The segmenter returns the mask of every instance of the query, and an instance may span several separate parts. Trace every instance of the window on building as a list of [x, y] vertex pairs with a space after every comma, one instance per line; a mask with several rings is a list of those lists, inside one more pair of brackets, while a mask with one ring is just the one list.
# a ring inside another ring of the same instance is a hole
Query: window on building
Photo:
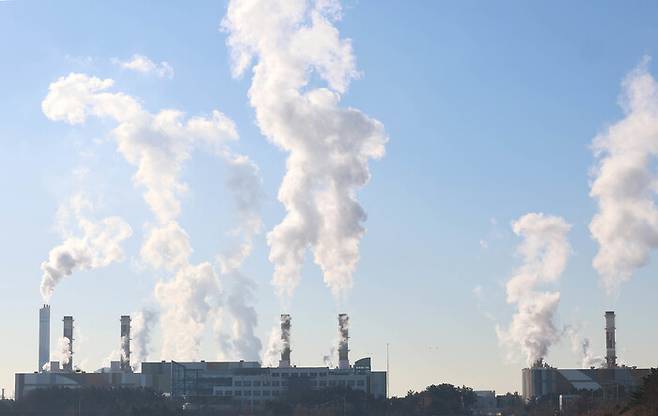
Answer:
[[290, 375], [287, 373], [281, 373], [281, 377], [287, 377]]
[[339, 380], [338, 383], [339, 386], [345, 386], [345, 380]]
[[350, 386], [354, 386], [355, 384], [355, 380], [348, 380], [347, 385]]
[[269, 390], [264, 390], [263, 392], [263, 396], [269, 397], [271, 395], [271, 391]]
[[319, 373], [319, 376], [322, 377], [326, 377], [327, 375], [327, 373]]
[[302, 377], [308, 377], [308, 373], [304, 373], [306, 372], [302, 373], [299, 375]]
[[269, 386], [271, 384], [270, 381], [267, 380], [262, 382], [263, 386]]
[[261, 382], [257, 380], [256, 379], [253, 383], [253, 386], [258, 387], [262, 386], [261, 385]]
[[318, 375], [318, 373], [316, 372], [311, 372], [310, 375], [310, 377], [317, 377]]
[[285, 386], [284, 387], [288, 386], [288, 381], [282, 381], [281, 384], [281, 386]]
[[253, 392], [254, 396], [261, 396], [261, 392], [260, 390], [256, 390]]
[[278, 387], [280, 384], [280, 382], [278, 381], [273, 381], [272, 384], [272, 386]]
[[275, 396], [279, 396], [280, 392], [278, 390], [274, 390], [273, 392], [272, 390], [272, 395]]
[[252, 391], [248, 390], [246, 390], [245, 392], [244, 390], [244, 395], [246, 396], [250, 396], [252, 395]]
[[365, 381], [363, 380], [357, 380], [357, 386], [363, 386], [365, 385]]
[[329, 386], [336, 386], [336, 381], [334, 380], [330, 380], [329, 382]]
[[243, 386], [248, 387], [252, 386], [251, 385], [251, 381], [244, 380], [246, 381], [243, 382]]
[[235, 396], [242, 396], [242, 391], [238, 390], [235, 391]]
[[234, 386], [242, 386], [242, 382], [241, 380], [238, 380], [234, 381]]
[[233, 392], [229, 390], [228, 389], [225, 393], [225, 396], [232, 396]]
[[321, 387], [326, 387], [327, 385], [327, 384], [326, 380], [323, 380], [319, 381], [320, 388]]
[[275, 372], [271, 373], [272, 377], [279, 377], [280, 374], [278, 372]]

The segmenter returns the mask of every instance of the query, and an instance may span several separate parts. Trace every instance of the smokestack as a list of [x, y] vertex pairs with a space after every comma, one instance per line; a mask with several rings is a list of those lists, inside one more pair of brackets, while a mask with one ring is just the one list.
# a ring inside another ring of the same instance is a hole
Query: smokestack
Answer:
[[616, 356], [615, 315], [615, 311], [608, 311], [605, 313], [606, 327], [606, 356], [607, 368], [613, 369], [617, 367]]
[[291, 353], [290, 340], [291, 318], [289, 314], [281, 314], [281, 341], [282, 345], [281, 354], [281, 358], [279, 363], [279, 367], [286, 368], [290, 367], [291, 363], [290, 359]]
[[121, 315], [121, 350], [120, 367], [122, 371], [132, 371], [130, 363], [130, 341], [131, 319], [130, 315]]
[[46, 304], [39, 310], [39, 352], [38, 371], [40, 372], [44, 371], [44, 366], [49, 363], [50, 359], [50, 306]]
[[349, 357], [349, 353], [348, 342], [349, 336], [348, 332], [349, 326], [349, 318], [347, 314], [342, 313], [338, 315], [339, 329], [339, 346], [338, 350], [339, 358], [339, 369], [350, 369]]
[[67, 341], [67, 346], [66, 357], [69, 360], [64, 362], [62, 367], [64, 371], [73, 372], [73, 316], [64, 316], [63, 321], [63, 336]]

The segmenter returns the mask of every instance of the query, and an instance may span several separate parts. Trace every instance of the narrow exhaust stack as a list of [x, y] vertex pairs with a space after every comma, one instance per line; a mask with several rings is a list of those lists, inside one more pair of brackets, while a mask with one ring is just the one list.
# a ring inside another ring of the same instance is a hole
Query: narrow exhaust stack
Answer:
[[63, 336], [67, 343], [66, 347], [67, 351], [65, 351], [65, 358], [62, 367], [64, 371], [73, 372], [73, 316], [64, 316], [63, 321]]
[[290, 340], [291, 318], [289, 314], [281, 314], [281, 344], [282, 342], [281, 358], [279, 363], [279, 367], [284, 368], [290, 367], [291, 363], [290, 359], [291, 353]]
[[132, 371], [130, 363], [130, 341], [131, 321], [131, 317], [128, 315], [122, 315], [120, 320], [121, 324], [121, 350], [120, 367], [122, 371], [127, 372]]
[[606, 327], [606, 356], [607, 368], [612, 369], [617, 367], [616, 345], [615, 324], [615, 311], [608, 311], [605, 313]]
[[40, 372], [44, 371], [44, 367], [49, 363], [50, 359], [50, 306], [46, 304], [39, 310], [39, 352], [38, 371]]
[[339, 346], [338, 350], [339, 358], [339, 369], [350, 369], [349, 356], [349, 349], [348, 345], [349, 335], [348, 331], [349, 329], [349, 318], [347, 314], [343, 313], [338, 315], [339, 329]]

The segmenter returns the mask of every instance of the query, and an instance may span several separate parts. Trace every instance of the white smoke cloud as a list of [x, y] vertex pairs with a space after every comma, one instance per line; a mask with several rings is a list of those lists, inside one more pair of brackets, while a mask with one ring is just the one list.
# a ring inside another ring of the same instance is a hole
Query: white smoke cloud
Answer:
[[654, 169], [658, 150], [658, 85], [647, 69], [649, 59], [645, 58], [641, 64], [626, 77], [622, 84], [623, 90], [621, 104], [625, 114], [624, 118], [608, 128], [594, 139], [593, 148], [598, 161], [593, 173], [590, 196], [597, 200], [599, 209], [590, 225], [591, 236], [599, 243], [599, 250], [592, 264], [601, 276], [603, 285], [609, 294], [615, 293], [623, 283], [629, 280], [635, 270], [647, 264], [651, 250], [658, 247], [658, 210], [655, 203], [655, 198], [658, 191], [658, 175]]
[[131, 354], [131, 365], [134, 371], [139, 371], [142, 362], [146, 361], [149, 357], [152, 330], [156, 323], [159, 315], [154, 311], [150, 309], [142, 309], [137, 313], [133, 314], [131, 324], [132, 349]]
[[[232, 155], [225, 143], [238, 138], [234, 123], [219, 111], [213, 111], [211, 118], [195, 117], [184, 121], [182, 112], [165, 109], [153, 115], [143, 109], [137, 99], [122, 93], [107, 92], [114, 85], [112, 80], [103, 80], [83, 74], [71, 74], [51, 84], [48, 95], [41, 104], [44, 112], [51, 120], [61, 120], [73, 124], [83, 123], [90, 115], [115, 121], [118, 125], [112, 132], [120, 154], [137, 169], [134, 179], [135, 184], [144, 189], [144, 199], [156, 217], [158, 224], [152, 224], [141, 250], [142, 259], [154, 268], [163, 268], [175, 274], [172, 279], [160, 281], [155, 288], [155, 296], [162, 309], [161, 319], [163, 338], [162, 356], [169, 359], [190, 360], [198, 358], [201, 336], [212, 312], [220, 308], [222, 295], [218, 275], [207, 261], [197, 265], [190, 264], [191, 246], [188, 235], [177, 221], [181, 210], [180, 199], [188, 186], [179, 179], [184, 163], [190, 158], [192, 150], [198, 146], [209, 147], [227, 161], [230, 167], [243, 173], [256, 167], [245, 157]], [[238, 261], [239, 265], [250, 249], [252, 228], [261, 221], [252, 220]], [[243, 202], [248, 205], [249, 200], [245, 195]], [[249, 330], [238, 332], [249, 336]], [[238, 186], [247, 183], [245, 178]]]
[[588, 338], [584, 338], [581, 343], [582, 363], [582, 368], [589, 368], [593, 367], [598, 368], [604, 368], [606, 364], [606, 359], [602, 356], [594, 356], [591, 350], [590, 344], [590, 340]]
[[[324, 355], [323, 356], [323, 362], [328, 368], [332, 368], [336, 367], [335, 363], [338, 362], [338, 355], [337, 348], [333, 346], [329, 350], [328, 354]], [[339, 341], [336, 341], [337, 345]]]
[[56, 345], [56, 349], [54, 353], [54, 357], [59, 361], [61, 366], [63, 366], [67, 364], [71, 361], [72, 357], [71, 352], [71, 346], [69, 338], [63, 337], [63, 336], [58, 338]]
[[508, 281], [506, 286], [508, 303], [516, 305], [517, 310], [508, 329], [497, 328], [497, 333], [501, 343], [520, 350], [526, 357], [527, 364], [531, 365], [546, 357], [550, 347], [560, 339], [562, 333], [556, 326], [555, 320], [560, 298], [560, 292], [540, 291], [541, 286], [556, 284], [565, 268], [570, 251], [567, 235], [571, 227], [563, 218], [555, 216], [546, 216], [540, 213], [529, 213], [519, 218], [513, 225], [513, 232], [524, 239], [517, 249], [522, 258], [522, 264]]
[[[90, 270], [107, 266], [114, 262], [122, 261], [125, 257], [121, 244], [132, 235], [132, 229], [122, 218], [113, 216], [96, 221], [88, 217], [89, 211], [93, 210], [92, 203], [81, 194], [77, 194], [59, 209], [58, 215], [60, 219], [58, 227], [64, 239], [62, 243], [50, 250], [47, 260], [41, 264], [42, 276], [40, 291], [45, 302], [49, 301], [57, 285], [64, 277], [69, 276], [76, 270]], [[69, 217], [74, 220], [68, 222]]]
[[157, 64], [148, 57], [140, 54], [134, 54], [130, 60], [123, 61], [115, 58], [112, 62], [122, 68], [128, 70], [130, 70], [144, 74], [153, 74], [160, 78], [165, 78], [172, 79], [174, 76], [174, 69], [170, 64], [164, 61]]
[[592, 367], [599, 368], [605, 367], [606, 361], [603, 356], [595, 356], [591, 349], [590, 339], [581, 335], [581, 330], [580, 326], [570, 326], [564, 329], [565, 334], [569, 336], [571, 343], [571, 350], [579, 356], [581, 368], [587, 369]]
[[116, 121], [119, 125], [112, 131], [119, 151], [127, 161], [136, 167], [137, 171], [133, 179], [135, 183], [145, 189], [144, 198], [161, 224], [167, 225], [180, 215], [180, 197], [188, 187], [179, 179], [184, 162], [188, 160], [194, 145], [209, 143], [218, 146], [227, 141], [238, 139], [234, 123], [216, 109], [210, 118], [195, 117], [183, 122], [183, 113], [175, 110], [163, 110], [155, 114], [146, 112], [136, 99], [126, 94], [106, 92], [115, 82], [110, 79], [103, 80], [83, 74], [73, 73], [52, 83], [47, 96], [42, 103], [43, 112], [49, 119], [74, 124], [83, 123], [89, 115]]
[[239, 219], [239, 227], [233, 232], [241, 237], [241, 242], [227, 252], [221, 254], [218, 259], [222, 276], [231, 283], [226, 302], [226, 310], [233, 319], [230, 332], [230, 339], [226, 340], [220, 323], [215, 326], [218, 339], [222, 340], [220, 345], [226, 358], [249, 360], [259, 360], [263, 344], [255, 334], [255, 329], [258, 323], [257, 313], [252, 304], [254, 300], [255, 282], [240, 271], [243, 262], [250, 255], [253, 245], [253, 239], [261, 230], [260, 208], [262, 196], [261, 189], [261, 180], [256, 165], [245, 156], [225, 153], [224, 157], [228, 163], [229, 171], [226, 186], [232, 195]]
[[[275, 144], [288, 152], [287, 171], [277, 196], [286, 208], [285, 219], [269, 233], [270, 258], [275, 268], [273, 282], [279, 295], [285, 300], [289, 299], [298, 283], [306, 247], [313, 249], [315, 262], [321, 267], [325, 281], [336, 297], [341, 298], [352, 287], [352, 278], [359, 256], [359, 243], [364, 231], [365, 212], [356, 200], [356, 192], [369, 181], [368, 160], [383, 157], [386, 138], [382, 124], [355, 109], [339, 107], [341, 95], [358, 74], [350, 41], [341, 37], [333, 24], [340, 16], [340, 5], [337, 1], [231, 0], [221, 27], [229, 33], [227, 42], [231, 50], [233, 75], [240, 77], [256, 59], [249, 96], [261, 131]], [[310, 81], [316, 75], [327, 87], [314, 87]]]
[[272, 367], [276, 367], [278, 365], [281, 354], [283, 347], [280, 324], [275, 324], [271, 329], [266, 348], [262, 355], [261, 360], [264, 366]]
[[209, 263], [205, 262], [198, 265], [189, 265], [180, 269], [171, 280], [158, 282], [155, 289], [155, 296], [163, 310], [161, 320], [163, 338], [162, 357], [174, 357], [179, 360], [185, 361], [198, 360], [201, 340], [207, 319], [212, 309], [218, 307], [217, 297], [220, 292], [217, 275]]

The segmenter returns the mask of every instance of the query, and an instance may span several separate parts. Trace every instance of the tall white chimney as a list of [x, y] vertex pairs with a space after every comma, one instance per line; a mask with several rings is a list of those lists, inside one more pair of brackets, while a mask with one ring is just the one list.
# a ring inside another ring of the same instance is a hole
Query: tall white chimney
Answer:
[[616, 356], [615, 315], [615, 311], [607, 311], [605, 314], [606, 326], [605, 330], [606, 332], [606, 356], [607, 368], [613, 369], [617, 367]]
[[73, 316], [64, 316], [63, 321], [63, 337], [68, 340], [67, 350], [68, 361], [63, 362], [63, 366], [62, 367], [64, 371], [73, 372]]
[[39, 352], [38, 371], [40, 372], [44, 371], [44, 366], [49, 363], [50, 359], [50, 306], [46, 304], [39, 310]]

